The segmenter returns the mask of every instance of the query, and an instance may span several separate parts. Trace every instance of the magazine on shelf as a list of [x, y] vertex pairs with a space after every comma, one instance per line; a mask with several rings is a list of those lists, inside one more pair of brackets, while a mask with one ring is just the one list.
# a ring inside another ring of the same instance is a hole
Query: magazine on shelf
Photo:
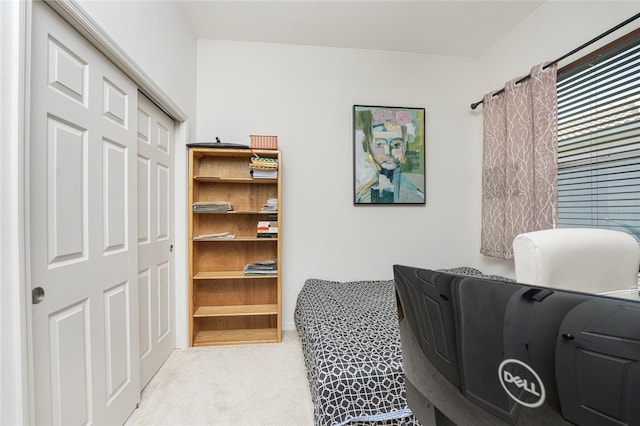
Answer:
[[264, 260], [245, 265], [244, 270], [245, 275], [277, 275], [277, 260]]
[[266, 211], [277, 211], [278, 209], [278, 199], [276, 198], [268, 198], [261, 210]]
[[253, 178], [256, 179], [277, 179], [278, 175], [278, 171], [276, 170], [252, 170], [251, 173]]
[[231, 239], [235, 238], [235, 235], [228, 232], [219, 232], [221, 233], [202, 234], [194, 235], [193, 239], [196, 241], [201, 240], [223, 239]]
[[230, 201], [201, 201], [193, 203], [193, 212], [225, 212], [230, 211], [233, 209]]

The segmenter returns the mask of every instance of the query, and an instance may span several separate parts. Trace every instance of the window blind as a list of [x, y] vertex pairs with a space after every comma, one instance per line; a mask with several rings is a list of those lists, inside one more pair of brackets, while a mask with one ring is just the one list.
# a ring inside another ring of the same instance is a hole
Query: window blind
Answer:
[[601, 52], [594, 58], [560, 73], [558, 77], [558, 213], [560, 227], [591, 227], [615, 229], [630, 232], [640, 232], [640, 35]]

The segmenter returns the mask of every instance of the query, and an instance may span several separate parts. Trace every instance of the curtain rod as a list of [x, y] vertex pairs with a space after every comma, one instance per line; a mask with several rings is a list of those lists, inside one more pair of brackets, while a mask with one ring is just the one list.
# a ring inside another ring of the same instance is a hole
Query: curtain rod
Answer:
[[[592, 39], [562, 56], [550, 62], [543, 66], [543, 70], [547, 68], [574, 54], [614, 32], [633, 21], [640, 18], [640, 12], [630, 18]], [[479, 101], [471, 104], [470, 106], [472, 110], [475, 110], [479, 105], [483, 103], [483, 99]], [[530, 73], [516, 82], [518, 84], [523, 82], [530, 78]], [[505, 91], [504, 88], [495, 92], [493, 96], [499, 95]]]

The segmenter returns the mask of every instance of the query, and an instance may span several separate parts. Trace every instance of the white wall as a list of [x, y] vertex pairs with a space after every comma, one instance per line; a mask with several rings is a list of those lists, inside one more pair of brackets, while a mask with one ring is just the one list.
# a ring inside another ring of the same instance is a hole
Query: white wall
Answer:
[[[514, 277], [513, 262], [494, 259], [480, 255], [481, 202], [482, 106], [473, 112], [468, 106], [487, 92], [502, 87], [507, 80], [527, 74], [533, 65], [555, 59], [640, 11], [639, 1], [549, 1], [476, 60], [435, 56], [269, 44], [200, 40], [198, 44], [198, 80], [196, 140], [209, 140], [217, 136], [226, 141], [248, 143], [248, 134], [277, 134], [283, 152], [284, 194], [282, 217], [284, 221], [283, 325], [291, 329], [296, 297], [305, 279], [311, 277], [340, 280], [392, 278], [391, 264], [400, 263], [433, 268], [469, 265], [484, 271]], [[426, 107], [427, 122], [427, 207], [352, 206], [352, 156], [351, 111], [354, 104]], [[582, 52], [588, 52], [640, 26], [637, 21]], [[565, 64], [578, 58], [579, 54], [560, 63]]]
[[[470, 234], [475, 231], [475, 221], [468, 211], [474, 193], [472, 144], [477, 143], [468, 124], [468, 97], [475, 92], [474, 80], [475, 60], [373, 51], [256, 43], [198, 40], [197, 140], [212, 140], [218, 135], [223, 141], [249, 143], [248, 134], [278, 135], [283, 158], [284, 193], [283, 198], [283, 328], [293, 328], [293, 312], [297, 295], [305, 280], [311, 277], [336, 280], [392, 279], [392, 264], [399, 263], [434, 268], [468, 265], [475, 260]], [[419, 107], [426, 107], [426, 206], [354, 206], [352, 202], [352, 108], [354, 104]]]
[[[468, 102], [480, 100], [484, 94], [502, 87], [508, 80], [526, 75], [534, 65], [556, 59], [601, 34], [625, 20], [640, 12], [640, 1], [549, 1], [545, 3], [530, 16], [493, 46], [477, 60], [477, 89], [473, 99], [469, 98]], [[515, 276], [512, 261], [501, 261], [483, 256], [479, 253], [480, 241], [480, 228], [481, 196], [478, 192], [475, 198], [474, 219], [473, 245], [476, 258], [473, 263], [484, 272]], [[475, 182], [481, 180], [482, 137], [482, 106], [475, 112], [469, 112], [470, 119], [465, 120], [466, 125], [474, 129], [472, 133], [475, 140], [472, 144], [475, 169], [473, 173]], [[590, 47], [560, 62], [558, 66], [563, 66], [635, 29], [640, 27], [640, 20], [636, 20]]]

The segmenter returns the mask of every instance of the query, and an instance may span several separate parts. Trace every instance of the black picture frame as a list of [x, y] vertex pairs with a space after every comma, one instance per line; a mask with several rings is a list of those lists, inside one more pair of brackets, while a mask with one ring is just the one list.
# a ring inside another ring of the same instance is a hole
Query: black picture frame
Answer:
[[426, 205], [425, 126], [425, 108], [353, 105], [353, 205]]

